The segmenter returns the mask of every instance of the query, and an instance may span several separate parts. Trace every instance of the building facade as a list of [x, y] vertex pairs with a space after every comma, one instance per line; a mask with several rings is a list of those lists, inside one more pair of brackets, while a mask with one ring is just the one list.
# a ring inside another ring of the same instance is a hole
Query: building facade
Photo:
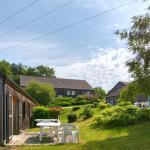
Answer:
[[4, 74], [0, 73], [0, 145], [4, 145], [5, 144], [10, 140], [12, 135], [14, 135], [19, 134], [21, 130], [25, 130], [24, 129], [29, 127], [32, 116], [32, 108], [36, 105], [38, 105], [38, 103], [21, 88], [15, 83], [6, 76]]
[[20, 76], [20, 86], [25, 87], [32, 81], [34, 80], [41, 83], [45, 83], [49, 84], [53, 86], [56, 92], [56, 96], [69, 97], [75, 97], [79, 95], [90, 95], [94, 93], [93, 90], [93, 89], [87, 81], [83, 80], [68, 79], [56, 78], [41, 77], [27, 76]]

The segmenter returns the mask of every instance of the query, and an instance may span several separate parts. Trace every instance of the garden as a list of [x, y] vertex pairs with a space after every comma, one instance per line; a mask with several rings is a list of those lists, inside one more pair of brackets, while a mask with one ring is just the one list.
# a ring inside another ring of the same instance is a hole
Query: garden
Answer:
[[[78, 144], [64, 144], [48, 145], [42, 144], [37, 146], [35, 145], [18, 146], [12, 147], [6, 146], [6, 149], [11, 148], [17, 150], [21, 149], [25, 150], [26, 149], [30, 150], [46, 149], [44, 150], [50, 149], [57, 150], [61, 149], [80, 150], [124, 150], [131, 149], [142, 150], [140, 149], [148, 150], [150, 146], [148, 139], [150, 138], [150, 109], [148, 108], [142, 109], [132, 105], [131, 103], [120, 103], [116, 106], [112, 106], [103, 102], [99, 103], [90, 105], [79, 106], [75, 106], [63, 108], [56, 107], [54, 108], [46, 108], [43, 106], [39, 106], [33, 110], [35, 119], [36, 118], [40, 117], [35, 115], [37, 114], [44, 118], [58, 117], [52, 115], [54, 114], [50, 112], [56, 112], [60, 117], [61, 122], [69, 122], [73, 123], [79, 127], [80, 143]], [[30, 132], [38, 132], [40, 129], [34, 126], [26, 131]]]

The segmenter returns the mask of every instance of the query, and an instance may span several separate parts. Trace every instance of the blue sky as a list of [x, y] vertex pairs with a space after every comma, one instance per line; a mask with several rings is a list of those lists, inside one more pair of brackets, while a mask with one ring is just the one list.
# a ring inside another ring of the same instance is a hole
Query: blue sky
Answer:
[[[144, 13], [148, 3], [143, 3], [142, 0], [138, 0], [134, 3], [107, 14], [98, 17], [94, 19], [67, 29], [49, 36], [8, 50], [7, 48], [14, 45], [33, 38], [37, 36], [57, 29], [64, 26], [85, 18], [121, 5], [131, 1], [127, 1], [119, 0], [76, 0], [67, 6], [52, 13], [16, 31], [2, 38], [1, 35], [11, 30], [20, 25], [25, 23], [34, 18], [69, 1], [69, 0], [40, 0], [29, 8], [10, 19], [6, 22], [0, 25], [0, 59], [4, 59], [8, 61], [18, 63], [20, 62], [26, 65], [36, 66], [41, 64], [48, 65], [56, 70], [56, 74], [58, 77], [71, 78], [85, 79], [94, 86], [101, 86], [108, 90], [119, 80], [128, 81], [130, 80], [127, 69], [123, 63], [132, 55], [127, 51], [127, 47], [126, 43], [119, 40], [114, 33], [117, 29], [130, 28], [131, 17], [140, 14]], [[29, 0], [7, 0], [4, 4], [0, 5], [0, 22], [15, 12], [33, 1]]]

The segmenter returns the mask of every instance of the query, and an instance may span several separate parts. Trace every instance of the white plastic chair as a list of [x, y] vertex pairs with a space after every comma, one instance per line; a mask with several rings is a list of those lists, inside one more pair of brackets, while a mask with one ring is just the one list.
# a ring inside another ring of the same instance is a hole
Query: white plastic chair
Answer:
[[79, 128], [73, 124], [67, 123], [65, 124], [61, 124], [59, 132], [59, 137], [62, 143], [66, 143], [67, 141], [67, 137], [70, 136], [71, 136], [72, 141], [70, 142], [75, 143], [77, 143], [75, 142], [79, 143]]

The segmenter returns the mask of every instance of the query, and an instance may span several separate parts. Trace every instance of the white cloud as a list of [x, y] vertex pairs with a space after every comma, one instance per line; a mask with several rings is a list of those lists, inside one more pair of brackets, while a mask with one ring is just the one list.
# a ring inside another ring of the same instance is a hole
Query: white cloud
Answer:
[[60, 67], [55, 67], [57, 77], [71, 78], [84, 79], [88, 81], [92, 86], [101, 86], [107, 90], [111, 89], [114, 84], [115, 84], [120, 80], [124, 81], [128, 81], [129, 80], [129, 76], [127, 66], [126, 68], [125, 63], [131, 56], [131, 54], [125, 49], [117, 49], [119, 50], [111, 49], [100, 49], [95, 56], [94, 54], [93, 56], [89, 61], [81, 63], [74, 63], [76, 64]]

